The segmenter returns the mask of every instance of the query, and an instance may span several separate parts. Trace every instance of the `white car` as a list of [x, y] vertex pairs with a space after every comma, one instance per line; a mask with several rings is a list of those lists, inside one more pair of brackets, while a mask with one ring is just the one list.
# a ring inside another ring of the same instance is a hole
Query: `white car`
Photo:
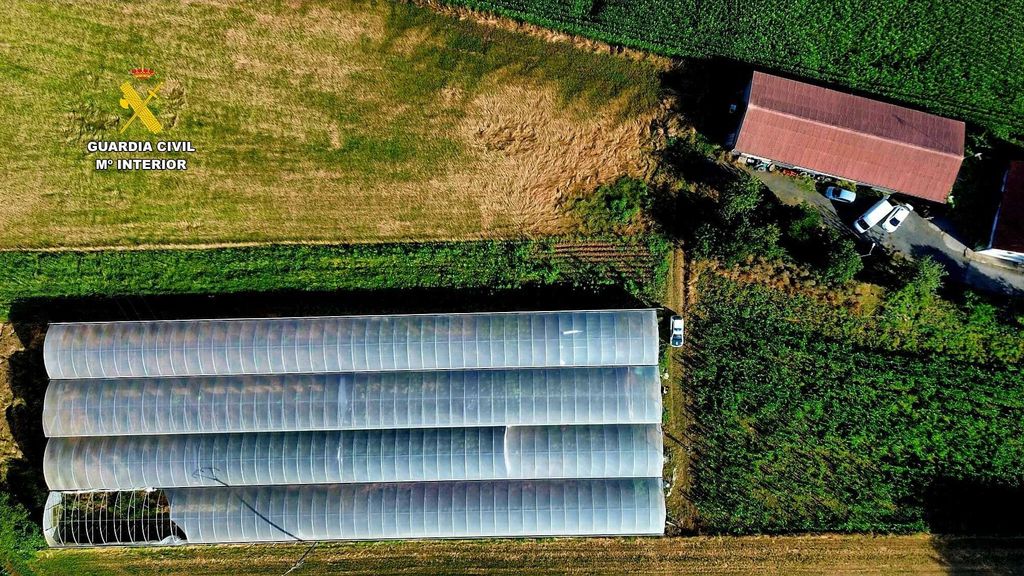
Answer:
[[675, 347], [679, 347], [683, 346], [684, 338], [684, 320], [679, 316], [672, 316], [670, 322], [671, 335], [670, 340], [670, 346]]
[[824, 195], [828, 199], [840, 203], [849, 204], [855, 202], [857, 197], [855, 192], [850, 190], [845, 189], [834, 186], [829, 186], [825, 191]]
[[853, 227], [858, 233], [863, 234], [868, 230], [883, 221], [893, 210], [896, 207], [888, 201], [889, 197], [885, 196], [870, 208], [860, 217], [854, 222]]
[[881, 225], [882, 229], [889, 233], [895, 232], [898, 227], [902, 224], [913, 210], [913, 207], [909, 205], [903, 204], [895, 207], [885, 218]]

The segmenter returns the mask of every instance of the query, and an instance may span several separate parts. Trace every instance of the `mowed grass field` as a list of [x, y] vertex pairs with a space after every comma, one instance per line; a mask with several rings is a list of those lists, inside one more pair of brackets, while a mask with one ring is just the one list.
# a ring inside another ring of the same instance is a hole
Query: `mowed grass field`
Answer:
[[[319, 544], [293, 574], [310, 576], [332, 574], [375, 576], [381, 574], [430, 575], [447, 574], [636, 574], [676, 576], [682, 574], [727, 574], [747, 576], [774, 574], [970, 575], [999, 575], [1024, 574], [1024, 547], [1019, 539], [943, 539], [926, 536], [852, 536], [710, 537], [640, 539], [593, 539], [331, 543]], [[310, 545], [195, 546], [178, 548], [137, 548], [48, 550], [41, 552], [34, 566], [42, 575], [157, 574], [250, 575], [283, 574], [300, 558]]]
[[[217, 1], [124, 3], [111, 0], [42, 3], [29, 0], [10, 0], [0, 28], [0, 248], [301, 241], [347, 242], [501, 237], [564, 231], [570, 225], [557, 206], [563, 195], [648, 169], [651, 122], [659, 109], [661, 60], [638, 61], [444, 16], [403, 2], [345, 0], [279, 3]], [[193, 154], [87, 154], [89, 140], [189, 140], [198, 151]], [[127, 80], [142, 94], [163, 83], [150, 105], [166, 129], [154, 138], [138, 121], [119, 134], [131, 113], [119, 107], [120, 84]], [[187, 172], [123, 172], [94, 170], [95, 158], [187, 158]], [[157, 71], [148, 82], [132, 78], [128, 72], [139, 65]]]

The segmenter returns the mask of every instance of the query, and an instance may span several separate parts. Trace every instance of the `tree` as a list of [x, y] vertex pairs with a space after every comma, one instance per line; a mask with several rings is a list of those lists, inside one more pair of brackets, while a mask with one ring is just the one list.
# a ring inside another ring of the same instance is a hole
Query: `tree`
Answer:
[[863, 269], [863, 262], [852, 241], [840, 237], [836, 231], [830, 228], [828, 236], [832, 237], [825, 247], [825, 256], [823, 264], [819, 272], [820, 277], [826, 282], [836, 285], [848, 283]]

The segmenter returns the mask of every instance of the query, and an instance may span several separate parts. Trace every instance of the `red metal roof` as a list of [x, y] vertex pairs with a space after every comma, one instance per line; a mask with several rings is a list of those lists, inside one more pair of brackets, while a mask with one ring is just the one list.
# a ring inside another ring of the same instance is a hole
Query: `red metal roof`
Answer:
[[1024, 162], [1016, 161], [1010, 163], [1003, 189], [1003, 194], [992, 238], [992, 248], [1024, 253]]
[[963, 157], [965, 133], [965, 123], [906, 108], [759, 72], [754, 72], [747, 107], [734, 149], [741, 152], [938, 202], [945, 202], [956, 178]]

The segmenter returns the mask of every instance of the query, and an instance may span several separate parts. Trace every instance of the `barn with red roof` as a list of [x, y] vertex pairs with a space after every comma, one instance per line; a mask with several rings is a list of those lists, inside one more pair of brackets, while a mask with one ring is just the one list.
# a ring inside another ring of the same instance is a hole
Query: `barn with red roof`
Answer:
[[740, 125], [733, 139], [733, 150], [740, 155], [762, 159], [784, 167], [790, 167], [851, 181], [885, 191], [903, 194], [939, 203], [945, 203], [956, 179], [964, 154], [965, 126], [963, 122], [756, 71], [746, 92], [745, 109]]

